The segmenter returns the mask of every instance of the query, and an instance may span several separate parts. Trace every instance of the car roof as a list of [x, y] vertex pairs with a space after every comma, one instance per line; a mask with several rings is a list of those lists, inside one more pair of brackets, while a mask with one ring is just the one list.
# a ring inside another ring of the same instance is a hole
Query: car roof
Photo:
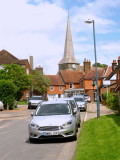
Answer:
[[59, 98], [55, 100], [64, 100], [62, 101], [67, 100], [74, 100], [74, 97], [67, 97], [63, 98]]
[[67, 104], [67, 102], [62, 100], [58, 101], [54, 101], [56, 100], [52, 101], [48, 101], [42, 102], [42, 106], [44, 104]]
[[74, 98], [77, 97], [84, 97], [84, 95], [75, 95]]

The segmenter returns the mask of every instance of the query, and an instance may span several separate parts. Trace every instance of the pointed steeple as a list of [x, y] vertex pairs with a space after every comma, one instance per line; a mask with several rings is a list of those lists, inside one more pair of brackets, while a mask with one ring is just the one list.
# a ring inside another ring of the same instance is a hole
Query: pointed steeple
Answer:
[[76, 59], [75, 60], [73, 47], [72, 38], [70, 26], [70, 19], [68, 14], [67, 28], [66, 33], [65, 45], [64, 52], [64, 56], [60, 62], [58, 63], [61, 64], [68, 63], [75, 64], [79, 64], [79, 63]]

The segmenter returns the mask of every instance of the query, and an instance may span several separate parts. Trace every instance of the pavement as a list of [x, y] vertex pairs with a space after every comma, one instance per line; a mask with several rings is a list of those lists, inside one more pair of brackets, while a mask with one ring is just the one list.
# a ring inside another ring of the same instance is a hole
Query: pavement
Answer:
[[[97, 117], [97, 103], [95, 102], [90, 102], [92, 103], [88, 103], [87, 106], [87, 111], [85, 116], [84, 121], [86, 121], [93, 118]], [[100, 105], [100, 116], [108, 115], [111, 114], [115, 114], [116, 112], [106, 107], [105, 105], [101, 104]]]
[[19, 105], [18, 108], [17, 108], [14, 110], [8, 110], [0, 111], [0, 119], [10, 118], [19, 117], [26, 116], [27, 114], [27, 110], [28, 106], [26, 105]]

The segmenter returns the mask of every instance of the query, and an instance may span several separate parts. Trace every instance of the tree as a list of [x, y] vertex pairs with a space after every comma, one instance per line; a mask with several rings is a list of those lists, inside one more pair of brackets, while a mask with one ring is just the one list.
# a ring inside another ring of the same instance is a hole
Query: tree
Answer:
[[[97, 63], [97, 67], [99, 67], [104, 68], [108, 66], [109, 65]], [[95, 63], [92, 65], [95, 66]]]
[[31, 83], [30, 76], [25, 73], [25, 69], [20, 66], [16, 64], [6, 64], [8, 65], [3, 65], [3, 69], [0, 70], [0, 79], [5, 80], [11, 80], [14, 84], [18, 88], [17, 91], [15, 95], [15, 99], [18, 100], [22, 97], [23, 93], [23, 91], [24, 91], [29, 88], [30, 88]]
[[14, 105], [15, 95], [17, 91], [18, 88], [16, 86], [11, 80], [0, 80], [0, 100], [3, 102], [5, 109], [10, 109], [8, 108], [13, 109]]
[[43, 95], [47, 93], [47, 90], [49, 86], [49, 82], [50, 83], [48, 79], [43, 75], [42, 74], [40, 71], [35, 70], [31, 76], [32, 82], [33, 93], [35, 93], [39, 95]]

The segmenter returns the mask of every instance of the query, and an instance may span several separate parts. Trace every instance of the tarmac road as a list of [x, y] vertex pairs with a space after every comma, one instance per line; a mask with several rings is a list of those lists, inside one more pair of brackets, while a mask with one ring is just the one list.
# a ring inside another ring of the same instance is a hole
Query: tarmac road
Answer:
[[[28, 111], [27, 106], [21, 106], [18, 111], [4, 111], [0, 112], [0, 138], [1, 136], [0, 140], [0, 160], [28, 160], [26, 159], [33, 160], [72, 160], [73, 155], [74, 155], [77, 142], [78, 141], [73, 141], [57, 140], [41, 141], [37, 143], [33, 144], [29, 143], [28, 139], [28, 135], [27, 126], [29, 121], [31, 117], [30, 113], [35, 110], [29, 110]], [[92, 118], [96, 117], [96, 103], [88, 103], [87, 112], [81, 112], [81, 117], [82, 121], [86, 121]], [[115, 113], [104, 106], [100, 104], [101, 115], [110, 114]], [[79, 128], [78, 135], [79, 136], [81, 128], [80, 130]]]

